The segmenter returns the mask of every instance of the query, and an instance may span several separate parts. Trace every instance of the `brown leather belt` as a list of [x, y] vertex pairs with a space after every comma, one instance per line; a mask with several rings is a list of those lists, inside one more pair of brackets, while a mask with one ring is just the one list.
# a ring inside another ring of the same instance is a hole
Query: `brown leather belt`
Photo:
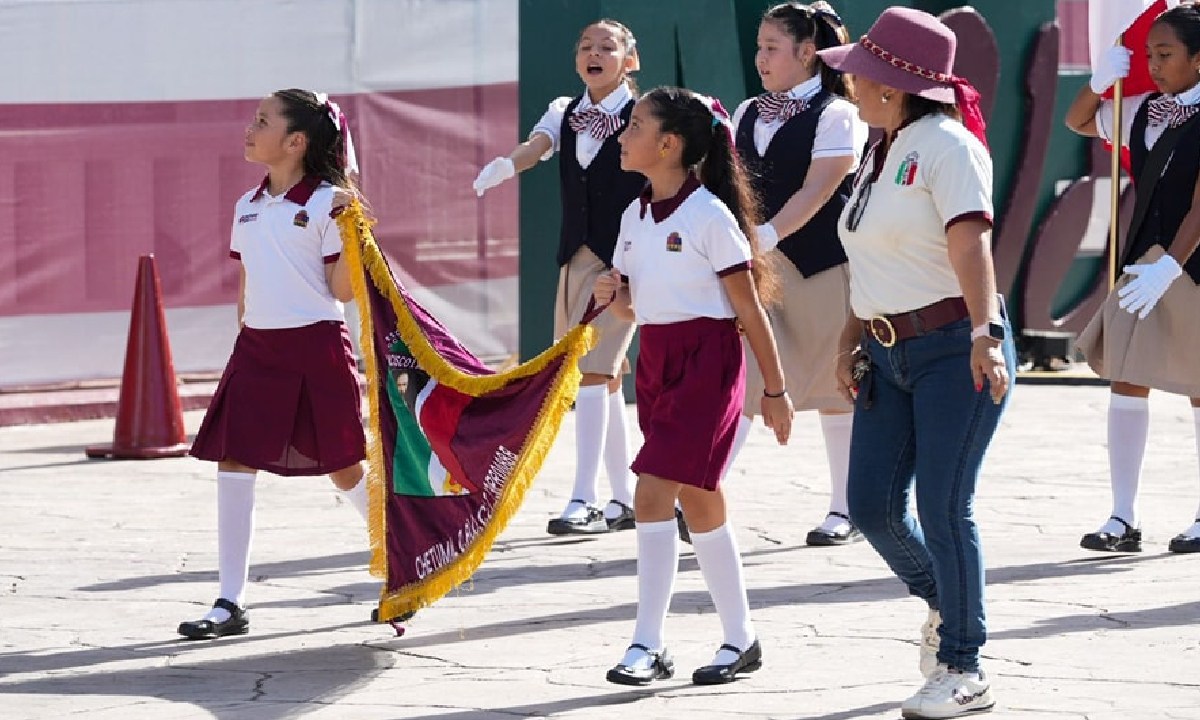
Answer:
[[963, 297], [949, 297], [913, 311], [884, 316], [876, 316], [862, 321], [865, 331], [874, 337], [883, 347], [891, 347], [899, 341], [922, 335], [970, 316]]

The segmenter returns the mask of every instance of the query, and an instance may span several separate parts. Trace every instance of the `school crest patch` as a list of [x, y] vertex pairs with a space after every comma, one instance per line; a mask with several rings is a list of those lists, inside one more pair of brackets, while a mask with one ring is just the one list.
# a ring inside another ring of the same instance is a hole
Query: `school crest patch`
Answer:
[[302, 207], [296, 214], [293, 219], [293, 224], [298, 227], [305, 228], [309, 221], [309, 217], [306, 211]]
[[911, 186], [914, 182], [919, 166], [919, 155], [915, 150], [907, 154], [898, 169], [894, 182], [895, 184], [903, 186]]
[[255, 221], [259, 215], [256, 213], [248, 213], [240, 216], [237, 220], [238, 224], [244, 224]]
[[683, 247], [683, 241], [678, 232], [671, 232], [666, 241], [666, 249], [670, 252], [681, 252]]

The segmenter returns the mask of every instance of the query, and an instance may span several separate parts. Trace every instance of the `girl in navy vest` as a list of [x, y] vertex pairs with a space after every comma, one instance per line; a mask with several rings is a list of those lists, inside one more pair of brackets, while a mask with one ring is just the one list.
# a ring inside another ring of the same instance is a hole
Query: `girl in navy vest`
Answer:
[[744, 397], [744, 359], [739, 322], [767, 383], [756, 403], [781, 444], [788, 440], [793, 413], [772, 334], [758, 295], [771, 295], [770, 278], [757, 259], [754, 198], [733, 146], [728, 117], [719, 102], [679, 88], [657, 88], [638, 101], [628, 129], [621, 139], [621, 167], [642, 172], [650, 182], [645, 192], [623, 213], [612, 273], [597, 280], [594, 299], [612, 305], [608, 312], [636, 321], [642, 331], [636, 376], [638, 419], [645, 440], [632, 466], [638, 477], [635, 505], [637, 538], [638, 608], [632, 642], [619, 664], [607, 672], [609, 682], [639, 686], [674, 675], [674, 665], [664, 643], [664, 624], [678, 567], [678, 538], [674, 507], [681, 502], [697, 560], [721, 622], [725, 639], [711, 662], [692, 673], [695, 684], [722, 684], [761, 667], [761, 647], [752, 626], [740, 559], [719, 482], [729, 458]]
[[[1200, 107], [1200, 10], [1190, 5], [1177, 7], [1159, 16], [1148, 33], [1146, 50], [1151, 74], [1160, 92], [1125, 99], [1122, 139], [1130, 149], [1138, 205], [1143, 219], [1131, 228], [1122, 260], [1123, 273], [1102, 307], [1078, 339], [1078, 345], [1097, 374], [1112, 382], [1108, 418], [1108, 445], [1113, 499], [1111, 516], [1097, 531], [1083, 536], [1081, 547], [1101, 551], [1141, 551], [1142, 543], [1137, 497], [1149, 423], [1148, 395], [1151, 388], [1190, 397], [1200, 444], [1200, 286], [1200, 258], [1195, 252], [1200, 237], [1200, 118], [1193, 119]], [[1067, 126], [1084, 136], [1111, 137], [1112, 102], [1101, 102], [1100, 94], [1129, 70], [1129, 51], [1119, 47], [1107, 51], [1087, 87], [1082, 89], [1067, 113]], [[1200, 508], [1191, 526], [1170, 541], [1169, 550], [1181, 553], [1200, 552]], [[1144, 178], [1143, 168], [1155, 166]]]
[[[627, 125], [637, 91], [629, 75], [639, 69], [635, 38], [629, 29], [615, 20], [603, 19], [584, 28], [576, 47], [575, 66], [586, 88], [581, 96], [556, 98], [526, 140], [507, 157], [498, 157], [482, 169], [473, 185], [478, 195], [560, 151], [562, 222], [557, 259], [560, 275], [555, 308], [555, 337], [560, 337], [583, 318], [596, 279], [610, 268], [621, 212], [639, 194], [646, 181], [640, 174], [621, 170], [617, 139]], [[547, 529], [550, 534], [588, 534], [630, 529], [634, 526], [632, 503], [634, 478], [629, 469], [628, 433], [620, 377], [629, 367], [625, 357], [634, 332], [633, 324], [605, 312], [591, 324], [598, 334], [597, 346], [580, 360], [579, 369], [584, 374], [576, 401], [576, 473], [571, 498], [560, 517], [550, 521]], [[599, 507], [598, 474], [603, 459], [613, 497], [603, 510]]]
[[351, 174], [357, 171], [345, 115], [325, 96], [292, 88], [276, 92], [261, 101], [245, 136], [245, 159], [267, 166], [267, 177], [238, 201], [234, 215], [230, 254], [242, 266], [237, 318], [241, 329], [223, 375], [191, 449], [192, 456], [218, 463], [217, 498], [219, 597], [211, 610], [199, 620], [181, 623], [177, 632], [192, 639], [247, 633], [249, 624], [244, 604], [254, 523], [255, 477], [259, 470], [287, 476], [327, 475], [352, 506], [366, 519], [367, 493], [361, 462], [365, 454], [357, 370], [340, 303], [351, 299], [350, 270], [342, 253], [342, 238], [334, 217], [351, 196]]
[[[807, 545], [842, 545], [863, 539], [849, 521], [846, 492], [853, 408], [839, 393], [835, 373], [837, 341], [850, 313], [847, 261], [835, 225], [849, 194], [850, 180], [860, 161], [868, 130], [851, 102], [853, 92], [848, 79], [822, 62], [815, 51], [848, 42], [848, 32], [828, 3], [785, 3], [768, 8], [759, 27], [755, 63], [767, 93], [743, 102], [733, 114], [737, 148], [763, 204], [765, 223], [757, 229], [763, 248], [772, 255], [782, 284], [782, 301], [767, 310], [783, 361], [787, 387], [797, 410], [819, 410], [830, 471], [830, 506], [825, 520], [807, 534]], [[754, 400], [763, 390], [763, 379], [750, 367], [747, 376], [745, 414], [739, 426], [735, 454], [744, 442], [756, 411]]]

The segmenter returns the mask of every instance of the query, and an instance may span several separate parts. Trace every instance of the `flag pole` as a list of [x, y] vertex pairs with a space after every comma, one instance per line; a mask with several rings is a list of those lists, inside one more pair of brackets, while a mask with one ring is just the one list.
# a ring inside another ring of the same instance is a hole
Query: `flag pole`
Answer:
[[[1117, 276], [1119, 231], [1120, 176], [1121, 172], [1122, 124], [1123, 81], [1118, 77], [1113, 86], [1113, 120], [1111, 164], [1110, 211], [1110, 222], [1108, 248], [1108, 288], [1110, 292], [1115, 285]], [[1121, 46], [1122, 36], [1118, 36], [1116, 45]]]

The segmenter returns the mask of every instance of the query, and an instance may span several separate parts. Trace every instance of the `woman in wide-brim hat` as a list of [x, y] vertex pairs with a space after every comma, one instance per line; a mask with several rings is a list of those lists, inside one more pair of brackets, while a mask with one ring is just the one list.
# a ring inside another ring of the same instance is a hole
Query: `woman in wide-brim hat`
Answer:
[[[924, 599], [931, 610], [922, 632], [921, 669], [927, 679], [923, 689], [902, 704], [905, 718], [943, 718], [991, 708], [995, 701], [978, 659], [985, 640], [984, 565], [972, 509], [981, 462], [1005, 406], [1015, 351], [991, 264], [992, 167], [974, 87], [952, 73], [957, 39], [945, 25], [925, 12], [899, 7], [887, 9], [859, 42], [819, 51], [825, 64], [855, 76], [860, 118], [885, 134], [864, 159], [839, 225], [839, 234], [849, 260], [852, 316], [841, 338], [838, 376], [844, 392], [855, 401], [848, 493], [851, 519], [914, 596]], [[914, 486], [920, 521], [907, 509]]]

